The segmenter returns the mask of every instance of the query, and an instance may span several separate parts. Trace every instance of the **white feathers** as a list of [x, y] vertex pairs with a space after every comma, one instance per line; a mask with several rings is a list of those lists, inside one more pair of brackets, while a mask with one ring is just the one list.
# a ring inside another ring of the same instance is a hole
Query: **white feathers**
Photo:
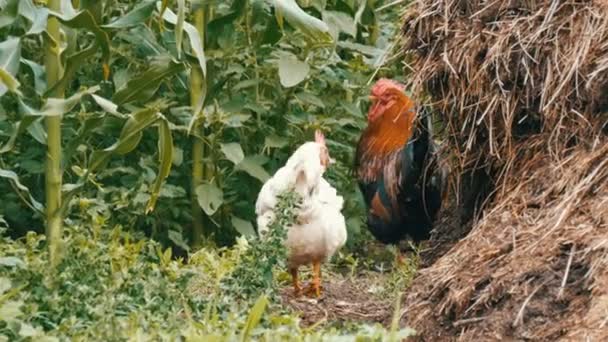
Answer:
[[279, 169], [272, 178], [263, 185], [256, 202], [256, 210], [258, 230], [262, 237], [275, 217], [273, 209], [277, 203], [277, 196], [286, 190], [292, 188], [302, 197], [302, 204], [299, 210], [297, 222], [288, 228], [286, 244], [289, 251], [289, 262], [291, 266], [297, 266], [315, 261], [322, 261], [332, 256], [345, 242], [347, 237], [345, 221], [341, 211], [343, 204], [343, 198], [337, 192], [322, 176], [325, 171], [322, 158], [328, 158], [326, 148], [322, 142], [307, 142], [298, 148], [288, 160], [285, 166]]

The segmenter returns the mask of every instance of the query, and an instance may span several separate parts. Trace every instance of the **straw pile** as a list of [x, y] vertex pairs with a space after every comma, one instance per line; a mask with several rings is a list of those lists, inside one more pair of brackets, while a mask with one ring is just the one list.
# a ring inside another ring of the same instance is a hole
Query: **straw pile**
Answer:
[[417, 277], [405, 300], [403, 324], [416, 328], [425, 340], [451, 339], [470, 340], [477, 339], [608, 340], [608, 1], [559, 0], [545, 1], [416, 0], [406, 9], [404, 31], [405, 48], [412, 77], [410, 86], [418, 98], [428, 99], [427, 103], [447, 124], [448, 145], [455, 156], [457, 174], [462, 175], [481, 171], [488, 175], [494, 191], [479, 220], [474, 222], [472, 231]]

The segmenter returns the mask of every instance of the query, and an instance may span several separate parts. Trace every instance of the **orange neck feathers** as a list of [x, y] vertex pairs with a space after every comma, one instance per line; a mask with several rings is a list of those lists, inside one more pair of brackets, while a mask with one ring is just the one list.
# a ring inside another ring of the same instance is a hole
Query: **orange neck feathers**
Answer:
[[374, 119], [370, 121], [363, 135], [367, 146], [366, 150], [370, 153], [381, 155], [385, 155], [403, 147], [412, 135], [413, 129], [413, 124], [416, 117], [413, 101], [401, 92], [384, 104], [374, 104], [369, 111], [378, 110], [383, 112], [376, 115], [373, 115]]

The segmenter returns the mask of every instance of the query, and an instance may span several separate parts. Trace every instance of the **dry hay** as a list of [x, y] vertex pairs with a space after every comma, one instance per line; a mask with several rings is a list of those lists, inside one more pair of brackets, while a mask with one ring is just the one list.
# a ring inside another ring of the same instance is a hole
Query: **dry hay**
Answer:
[[459, 339], [464, 340], [532, 339], [537, 340], [608, 340], [608, 110], [608, 6], [605, 1], [444, 1], [416, 0], [406, 10], [404, 30], [405, 46], [412, 75], [410, 87], [416, 96], [428, 99], [427, 105], [440, 114], [447, 124], [448, 145], [454, 154], [459, 176], [481, 169], [489, 175], [495, 190], [480, 219], [474, 223], [471, 232], [420, 274], [407, 292], [402, 323], [417, 329], [425, 340]]
[[[608, 143], [603, 139], [594, 150], [578, 147], [564, 153], [563, 162], [556, 165], [549, 156], [527, 157], [525, 149], [516, 167], [515, 179], [499, 202], [478, 222], [470, 233], [430, 267], [421, 271], [408, 293], [404, 315], [404, 323], [417, 329], [429, 340], [449, 336], [460, 336], [464, 341], [475, 338], [496, 339], [513, 338], [552, 339], [569, 335], [579, 339], [586, 336], [595, 337], [597, 341], [608, 340], [608, 160]], [[538, 138], [537, 143], [542, 144], [544, 140]]]

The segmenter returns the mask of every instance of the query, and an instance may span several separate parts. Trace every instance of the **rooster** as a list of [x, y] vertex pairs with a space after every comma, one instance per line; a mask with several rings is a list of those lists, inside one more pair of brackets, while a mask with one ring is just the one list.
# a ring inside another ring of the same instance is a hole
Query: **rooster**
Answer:
[[428, 239], [443, 198], [447, 171], [439, 162], [436, 155], [437, 147], [433, 140], [429, 116], [418, 115], [414, 110], [414, 103], [404, 92], [405, 86], [389, 79], [379, 79], [372, 88], [370, 99], [372, 103], [367, 116], [367, 126], [359, 140], [355, 157], [355, 172], [367, 209], [367, 226], [374, 237], [384, 244], [396, 244], [408, 235], [415, 243]]
[[285, 166], [279, 169], [272, 178], [263, 185], [256, 202], [256, 210], [258, 230], [262, 238], [268, 230], [268, 226], [276, 216], [273, 211], [280, 194], [286, 190], [291, 189], [298, 193], [302, 199], [302, 203], [297, 213], [297, 219], [295, 223], [288, 227], [287, 237], [285, 244], [288, 251], [288, 267], [293, 279], [294, 292], [298, 296], [301, 292], [298, 276], [298, 270], [300, 266], [312, 264], [313, 281], [305, 292], [319, 297], [321, 293], [321, 263], [329, 258], [345, 244], [347, 236], [345, 220], [341, 212], [343, 205], [343, 198], [337, 192], [322, 176], [331, 162], [323, 134], [317, 130], [314, 142], [308, 142], [299, 147], [288, 160]]

